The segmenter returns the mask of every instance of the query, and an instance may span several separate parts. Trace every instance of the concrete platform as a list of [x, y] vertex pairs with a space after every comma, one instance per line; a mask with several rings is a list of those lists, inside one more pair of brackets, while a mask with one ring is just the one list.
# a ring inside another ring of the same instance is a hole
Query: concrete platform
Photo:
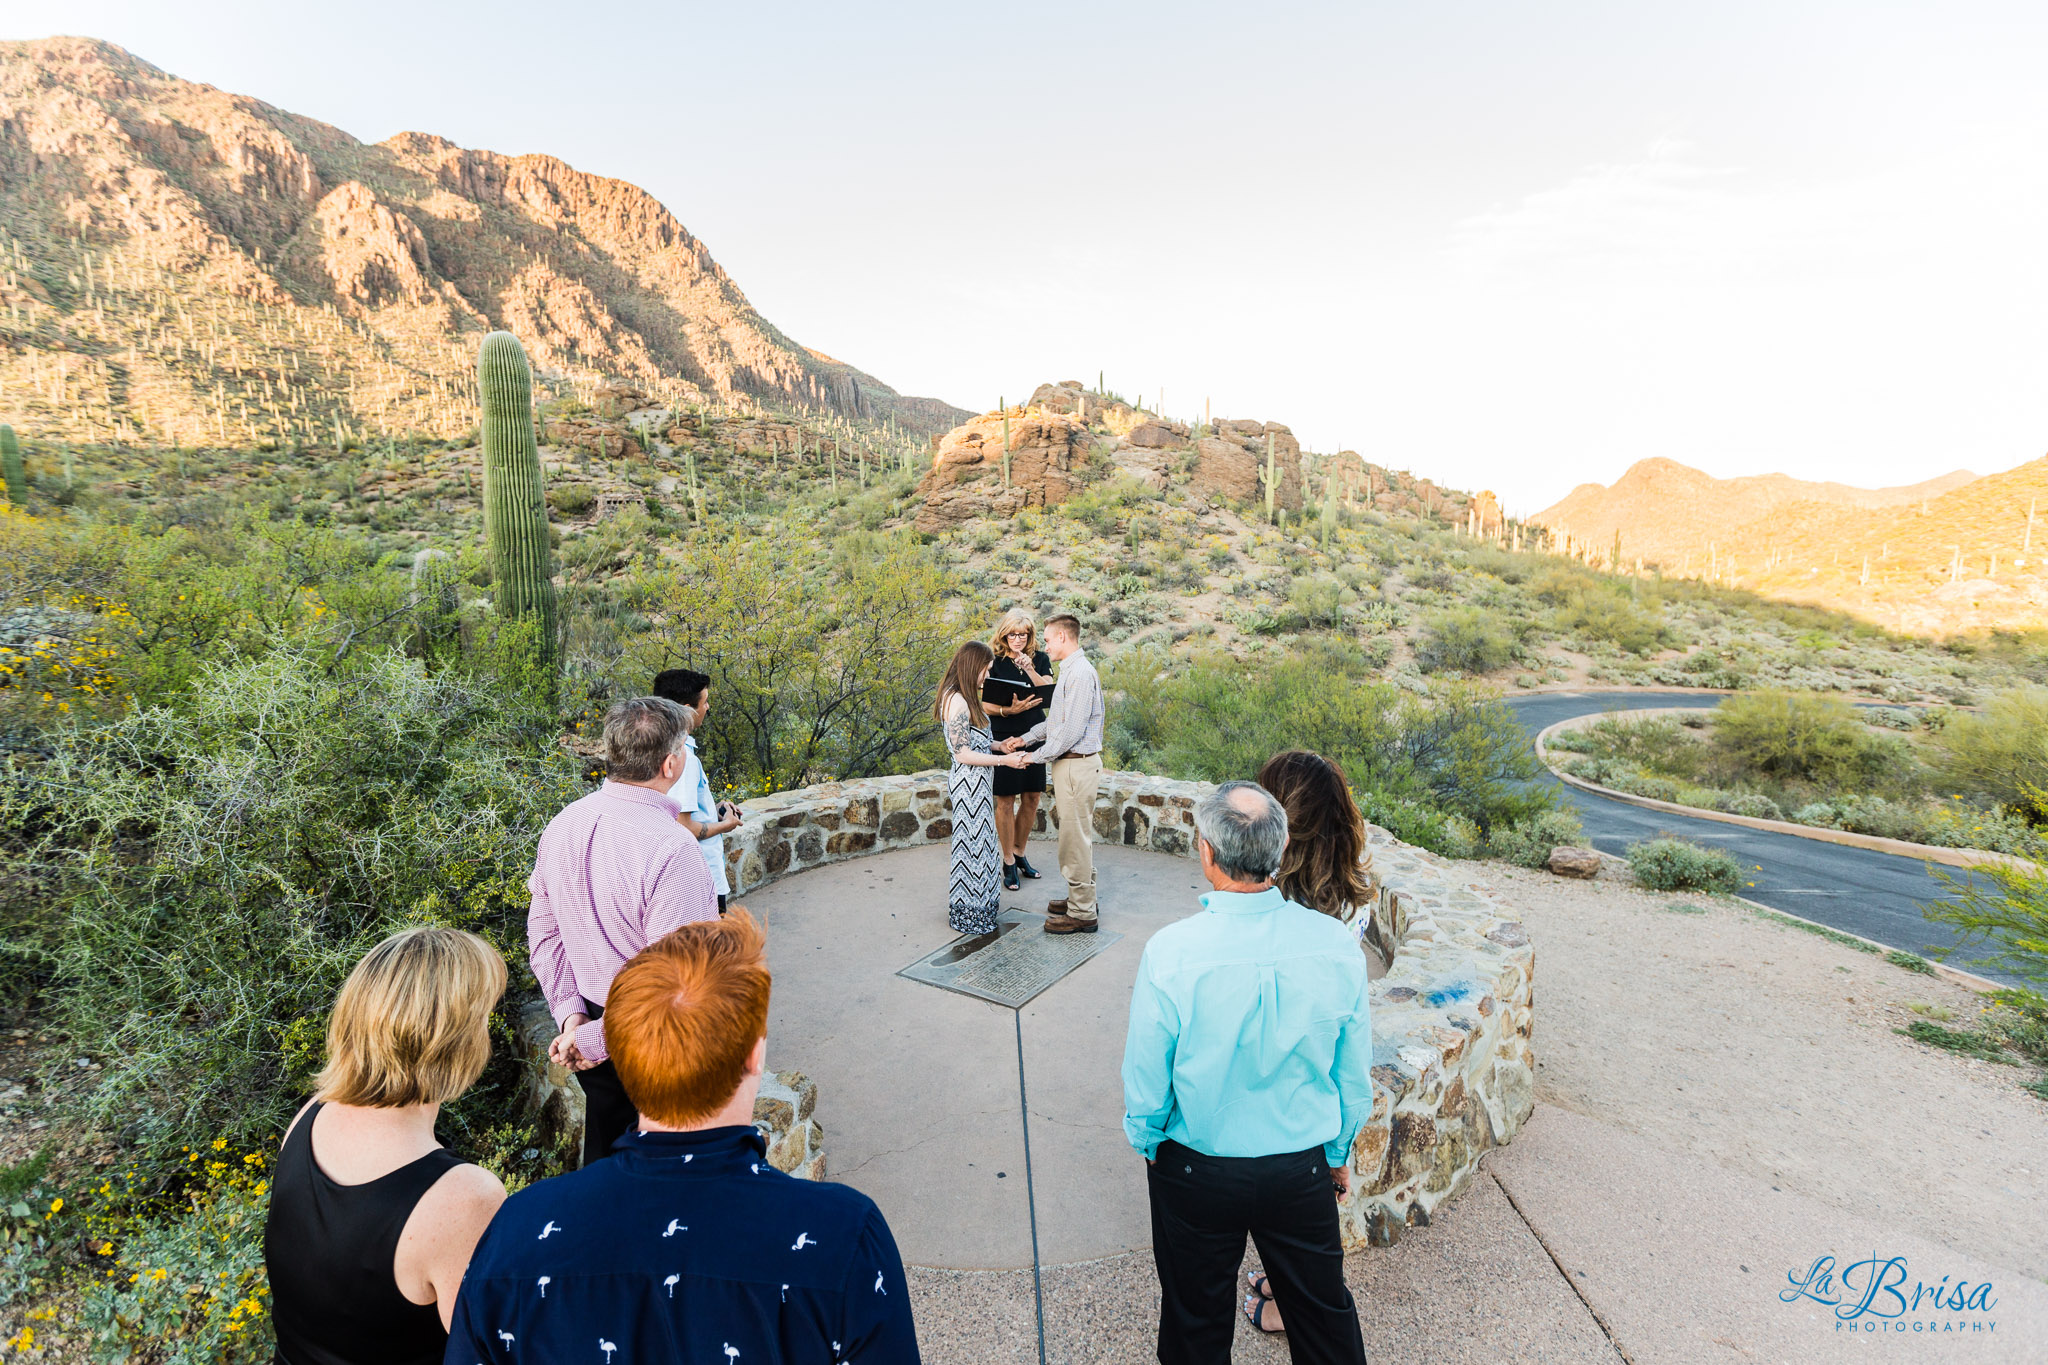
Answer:
[[[1152, 1360], [1157, 1307], [1142, 1167], [1122, 1136], [1119, 1067], [1134, 967], [1150, 933], [1195, 909], [1200, 879], [1191, 861], [1116, 847], [1097, 849], [1104, 921], [1126, 936], [1016, 1012], [894, 975], [898, 969], [954, 938], [945, 921], [946, 849], [933, 846], [832, 865], [772, 885], [746, 899], [768, 926], [775, 985], [770, 1024], [770, 1064], [805, 1070], [818, 1082], [830, 1177], [860, 1187], [882, 1206], [911, 1270], [925, 1359], [938, 1365], [1038, 1361], [1040, 1347], [1019, 1085], [1027, 1097], [1047, 1361], [1128, 1362]], [[2048, 1286], [1549, 1104], [1540, 1107], [1513, 1145], [1487, 1155], [1480, 1177], [1435, 1226], [1411, 1230], [1400, 1245], [1346, 1259], [1372, 1358], [1445, 1362], [1794, 1362], [1842, 1352], [1909, 1350], [1916, 1359], [1992, 1362], [2048, 1360]], [[1787, 1274], [1828, 1253], [1843, 1265], [1870, 1255], [1907, 1257], [1913, 1278], [1991, 1280], [1999, 1303], [1992, 1314], [1914, 1314], [1913, 1320], [1993, 1318], [1995, 1328], [1970, 1334], [1849, 1332], [1812, 1301], [1781, 1302]], [[1049, 875], [1003, 902], [1035, 910], [1062, 891], [1048, 844], [1035, 860]], [[1280, 1362], [1286, 1345], [1240, 1324], [1234, 1361]]]

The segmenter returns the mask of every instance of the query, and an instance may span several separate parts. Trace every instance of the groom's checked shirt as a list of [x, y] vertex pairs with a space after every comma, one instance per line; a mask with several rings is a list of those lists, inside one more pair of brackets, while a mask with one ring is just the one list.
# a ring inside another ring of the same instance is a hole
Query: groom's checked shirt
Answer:
[[1103, 745], [1104, 723], [1104, 699], [1098, 674], [1083, 652], [1077, 649], [1061, 662], [1047, 718], [1023, 735], [1025, 746], [1038, 745], [1037, 757], [1042, 761], [1052, 761], [1069, 754], [1088, 755], [1099, 753]]

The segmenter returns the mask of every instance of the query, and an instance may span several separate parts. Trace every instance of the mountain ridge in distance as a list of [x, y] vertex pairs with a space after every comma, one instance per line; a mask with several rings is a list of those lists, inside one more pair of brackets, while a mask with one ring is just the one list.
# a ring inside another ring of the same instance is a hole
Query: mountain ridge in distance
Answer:
[[759, 314], [706, 248], [663, 205], [629, 182], [584, 173], [549, 155], [503, 156], [412, 131], [369, 145], [328, 124], [169, 74], [109, 42], [63, 37], [0, 44], [0, 393], [0, 419], [61, 439], [186, 442], [308, 438], [323, 430], [456, 432], [469, 424], [475, 343], [499, 327], [519, 335], [540, 374], [583, 383], [612, 378], [697, 401], [759, 400], [927, 434], [947, 430], [968, 414], [937, 399], [903, 396], [876, 378], [792, 339]]

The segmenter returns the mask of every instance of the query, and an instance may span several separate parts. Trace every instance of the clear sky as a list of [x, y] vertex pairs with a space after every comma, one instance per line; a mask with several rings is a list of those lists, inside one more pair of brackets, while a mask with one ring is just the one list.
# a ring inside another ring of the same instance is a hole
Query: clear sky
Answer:
[[656, 193], [787, 333], [910, 391], [981, 409], [1047, 379], [1095, 377], [1168, 409], [1285, 421], [1315, 450], [1345, 446], [1463, 487], [1494, 487], [1518, 514], [1659, 454], [1726, 475], [1774, 471], [1867, 484], [1912, 482], [1961, 465], [1988, 473], [2048, 453], [2048, 5], [1967, 0], [1902, 5], [1878, 0], [1443, 0], [1402, 3], [775, 4], [269, 3], [8, 0], [0, 37], [82, 33], [115, 41], [170, 71], [329, 121], [368, 141], [413, 128], [507, 153], [543, 151]]

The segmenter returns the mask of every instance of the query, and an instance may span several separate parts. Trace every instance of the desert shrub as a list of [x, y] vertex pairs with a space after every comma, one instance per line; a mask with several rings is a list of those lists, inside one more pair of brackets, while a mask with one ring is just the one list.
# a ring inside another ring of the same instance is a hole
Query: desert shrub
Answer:
[[1421, 801], [1408, 800], [1373, 791], [1355, 793], [1364, 819], [1387, 830], [1403, 842], [1449, 857], [1462, 859], [1475, 856], [1485, 842], [1475, 826], [1469, 819]]
[[1493, 696], [1468, 687], [1443, 687], [1426, 697], [1374, 679], [1368, 659], [1345, 646], [1319, 641], [1272, 663], [1249, 663], [1215, 652], [1180, 661], [1148, 648], [1116, 655], [1105, 670], [1105, 684], [1119, 693], [1108, 710], [1109, 740], [1120, 765], [1177, 777], [1222, 780], [1252, 776], [1272, 753], [1289, 748], [1312, 748], [1340, 763], [1359, 798], [1385, 801], [1388, 822], [1407, 820], [1400, 802], [1438, 813], [1439, 822], [1422, 843], [1446, 852], [1459, 837], [1441, 818], [1455, 816], [1480, 833], [1551, 808], [1556, 788], [1530, 782], [1540, 771], [1526, 736], [1508, 709]]
[[1646, 654], [1666, 645], [1674, 637], [1655, 608], [1645, 609], [1623, 593], [1605, 584], [1578, 590], [1557, 607], [1551, 622], [1557, 630], [1588, 639], [1608, 642], [1632, 653]]
[[1591, 753], [1595, 746], [1594, 741], [1581, 730], [1560, 730], [1545, 741], [1549, 750], [1577, 753]]
[[1806, 780], [1837, 787], [1850, 787], [1893, 778], [1908, 760], [1898, 741], [1871, 733], [1846, 703], [1827, 697], [1784, 691], [1763, 691], [1728, 697], [1716, 711], [1712, 743], [1719, 754], [1738, 770], [1781, 780]]
[[1944, 884], [1945, 896], [1922, 907], [1928, 919], [1957, 928], [1961, 941], [1955, 948], [1934, 950], [1934, 955], [1945, 959], [1959, 953], [1969, 964], [2003, 969], [2025, 981], [2048, 985], [2048, 869], [2034, 863], [1985, 863], [1955, 874], [1936, 867], [1933, 874]]
[[1517, 655], [1516, 638], [1489, 613], [1467, 606], [1442, 613], [1426, 624], [1414, 650], [1417, 661], [1425, 671], [1482, 674], [1504, 667]]
[[1334, 577], [1326, 575], [1296, 579], [1289, 592], [1289, 616], [1304, 629], [1326, 628], [1339, 625], [1344, 621], [1346, 604], [1356, 600], [1356, 593], [1346, 587]]
[[193, 1164], [199, 1172], [181, 1199], [153, 1209], [103, 1243], [109, 1250], [97, 1263], [105, 1274], [86, 1283], [81, 1324], [89, 1334], [91, 1358], [106, 1365], [142, 1360], [172, 1365], [253, 1365], [270, 1360], [274, 1345], [261, 1237], [269, 1203], [266, 1154], [260, 1152], [224, 1154], [208, 1145]]
[[2031, 685], [2003, 691], [1992, 698], [1981, 714], [1956, 713], [1933, 739], [1938, 773], [1952, 788], [1983, 797], [2009, 809], [2033, 814], [2037, 819], [2048, 817], [2042, 794], [2048, 791], [2048, 686]]
[[[281, 647], [253, 662], [209, 668], [184, 709], [146, 707], [102, 728], [63, 735], [53, 755], [0, 792], [0, 823], [44, 831], [24, 862], [50, 889], [39, 951], [55, 964], [48, 1004], [74, 1048], [104, 1068], [67, 1099], [93, 1128], [118, 1134], [152, 1168], [175, 1168], [202, 1136], [253, 1147], [275, 1138], [320, 1062], [328, 1005], [345, 974], [371, 944], [406, 923], [437, 922], [476, 931], [504, 949], [516, 983], [525, 978], [526, 880], [540, 828], [583, 788], [571, 757], [534, 737], [498, 690], [381, 650], [355, 654], [334, 670], [308, 650]], [[494, 1022], [504, 1047], [479, 1087], [443, 1113], [443, 1132], [474, 1158], [496, 1159], [485, 1138], [510, 1110], [521, 1063], [511, 1054], [509, 1019]]]
[[1674, 777], [1687, 778], [1699, 773], [1705, 756], [1703, 744], [1676, 718], [1655, 716], [1634, 716], [1620, 713], [1605, 715], [1582, 732], [1588, 742], [1588, 751]]
[[575, 516], [585, 513], [595, 504], [596, 494], [588, 485], [570, 484], [550, 488], [545, 497], [550, 508], [565, 515]]
[[1778, 803], [1762, 793], [1746, 792], [1728, 795], [1719, 807], [1729, 813], [1752, 818], [1783, 820], [1784, 813]]
[[1660, 837], [1630, 845], [1626, 850], [1626, 857], [1638, 882], [1649, 889], [1664, 891], [1691, 890], [1731, 894], [1741, 890], [1743, 880], [1741, 865], [1727, 852], [1675, 838]]
[[683, 665], [713, 677], [714, 716], [700, 742], [705, 766], [745, 792], [784, 789], [812, 782], [912, 770], [943, 756], [930, 715], [931, 691], [960, 640], [984, 635], [989, 621], [957, 614], [960, 580], [925, 547], [902, 534], [859, 532], [858, 552], [835, 553], [828, 567], [816, 567], [816, 544], [797, 536], [735, 532], [705, 535], [689, 545], [681, 564], [635, 578], [628, 599], [660, 616], [626, 643], [606, 685], [617, 696], [639, 695], [657, 670]]
[[1113, 533], [1122, 514], [1133, 506], [1146, 506], [1157, 502], [1160, 495], [1135, 478], [1125, 474], [1107, 482], [1094, 484], [1059, 505], [1059, 512], [1099, 533]]
[[1492, 856], [1523, 867], [1540, 867], [1546, 863], [1551, 852], [1558, 847], [1579, 845], [1583, 837], [1581, 822], [1574, 811], [1559, 807], [1505, 826], [1496, 826], [1486, 839], [1486, 850]]

